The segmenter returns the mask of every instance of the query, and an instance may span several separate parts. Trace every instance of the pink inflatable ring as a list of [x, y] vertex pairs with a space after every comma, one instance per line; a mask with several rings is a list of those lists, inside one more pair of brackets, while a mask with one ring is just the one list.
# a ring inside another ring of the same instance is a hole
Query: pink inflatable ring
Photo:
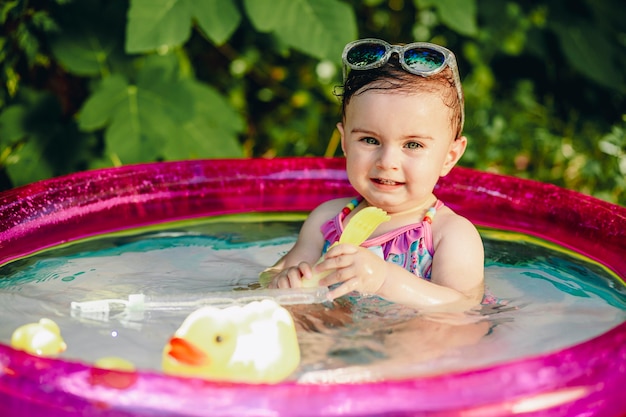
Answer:
[[[626, 322], [598, 337], [552, 353], [512, 361], [495, 366], [444, 375], [370, 383], [314, 385], [289, 382], [275, 385], [253, 385], [209, 382], [205, 380], [177, 378], [154, 372], [104, 371], [79, 362], [40, 358], [0, 344], [0, 416], [252, 416], [260, 415], [303, 416], [312, 415], [504, 416], [516, 414], [539, 416], [623, 416], [626, 410], [623, 391], [626, 386]], [[282, 159], [208, 160], [146, 164], [78, 173], [39, 182], [0, 193], [0, 265], [56, 245], [94, 235], [170, 221], [250, 211], [265, 212], [308, 211], [327, 199], [354, 194], [346, 178], [343, 159], [286, 158]], [[538, 182], [458, 168], [441, 180], [435, 193], [450, 206], [479, 225], [525, 233], [562, 245], [603, 264], [623, 279], [626, 275], [626, 209], [581, 194]]]

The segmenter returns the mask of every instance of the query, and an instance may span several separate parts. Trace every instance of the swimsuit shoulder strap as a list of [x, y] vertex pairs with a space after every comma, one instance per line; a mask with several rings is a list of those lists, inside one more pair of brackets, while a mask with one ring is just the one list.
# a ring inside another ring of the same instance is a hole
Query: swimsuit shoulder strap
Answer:
[[340, 216], [340, 221], [343, 221], [348, 214], [356, 208], [360, 203], [363, 199], [363, 197], [361, 196], [357, 196], [347, 203], [341, 211]]
[[429, 208], [426, 213], [423, 219], [423, 222], [428, 222], [426, 223], [432, 224], [432, 221], [434, 218], [438, 209], [443, 208], [444, 204], [441, 200], [437, 199], [434, 205]]

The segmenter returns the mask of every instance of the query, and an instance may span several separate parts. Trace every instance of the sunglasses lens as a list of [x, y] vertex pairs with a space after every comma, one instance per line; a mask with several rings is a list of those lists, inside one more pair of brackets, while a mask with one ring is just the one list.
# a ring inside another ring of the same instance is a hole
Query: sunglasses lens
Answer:
[[346, 56], [346, 60], [349, 65], [356, 69], [369, 66], [381, 60], [384, 56], [386, 52], [386, 49], [384, 45], [373, 43], [364, 43], [352, 47], [348, 52]]
[[432, 49], [424, 48], [413, 48], [404, 52], [404, 60], [407, 66], [413, 69], [421, 71], [429, 71], [437, 69], [444, 65], [445, 57], [443, 53]]

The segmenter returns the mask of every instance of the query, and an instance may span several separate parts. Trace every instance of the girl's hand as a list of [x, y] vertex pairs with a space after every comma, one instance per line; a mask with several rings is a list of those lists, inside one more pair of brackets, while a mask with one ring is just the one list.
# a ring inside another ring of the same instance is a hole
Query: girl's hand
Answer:
[[326, 253], [323, 261], [315, 266], [315, 272], [319, 273], [325, 271], [334, 270], [320, 281], [320, 285], [329, 286], [338, 283], [343, 283], [329, 293], [329, 298], [334, 299], [353, 291], [357, 291], [363, 294], [376, 294], [385, 281], [388, 270], [388, 263], [368, 249], [350, 244], [341, 244], [332, 248]]
[[301, 262], [296, 266], [290, 267], [280, 271], [272, 278], [268, 285], [268, 288], [298, 288], [302, 287], [302, 279], [310, 279], [312, 276], [312, 268], [310, 264], [306, 262]]

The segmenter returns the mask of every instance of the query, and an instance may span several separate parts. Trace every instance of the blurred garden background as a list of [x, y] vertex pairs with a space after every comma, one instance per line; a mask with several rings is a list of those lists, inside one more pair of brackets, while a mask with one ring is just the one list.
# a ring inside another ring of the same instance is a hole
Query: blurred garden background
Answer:
[[75, 171], [152, 161], [207, 158], [341, 155], [335, 125], [341, 114], [336, 92], [341, 83], [341, 51], [346, 42], [363, 37], [378, 37], [393, 43], [430, 41], [447, 46], [457, 54], [466, 97], [468, 149], [460, 164], [464, 166], [548, 182], [626, 206], [626, 2], [620, 0], [105, 0], [0, 0], [0, 79], [0, 190]]

